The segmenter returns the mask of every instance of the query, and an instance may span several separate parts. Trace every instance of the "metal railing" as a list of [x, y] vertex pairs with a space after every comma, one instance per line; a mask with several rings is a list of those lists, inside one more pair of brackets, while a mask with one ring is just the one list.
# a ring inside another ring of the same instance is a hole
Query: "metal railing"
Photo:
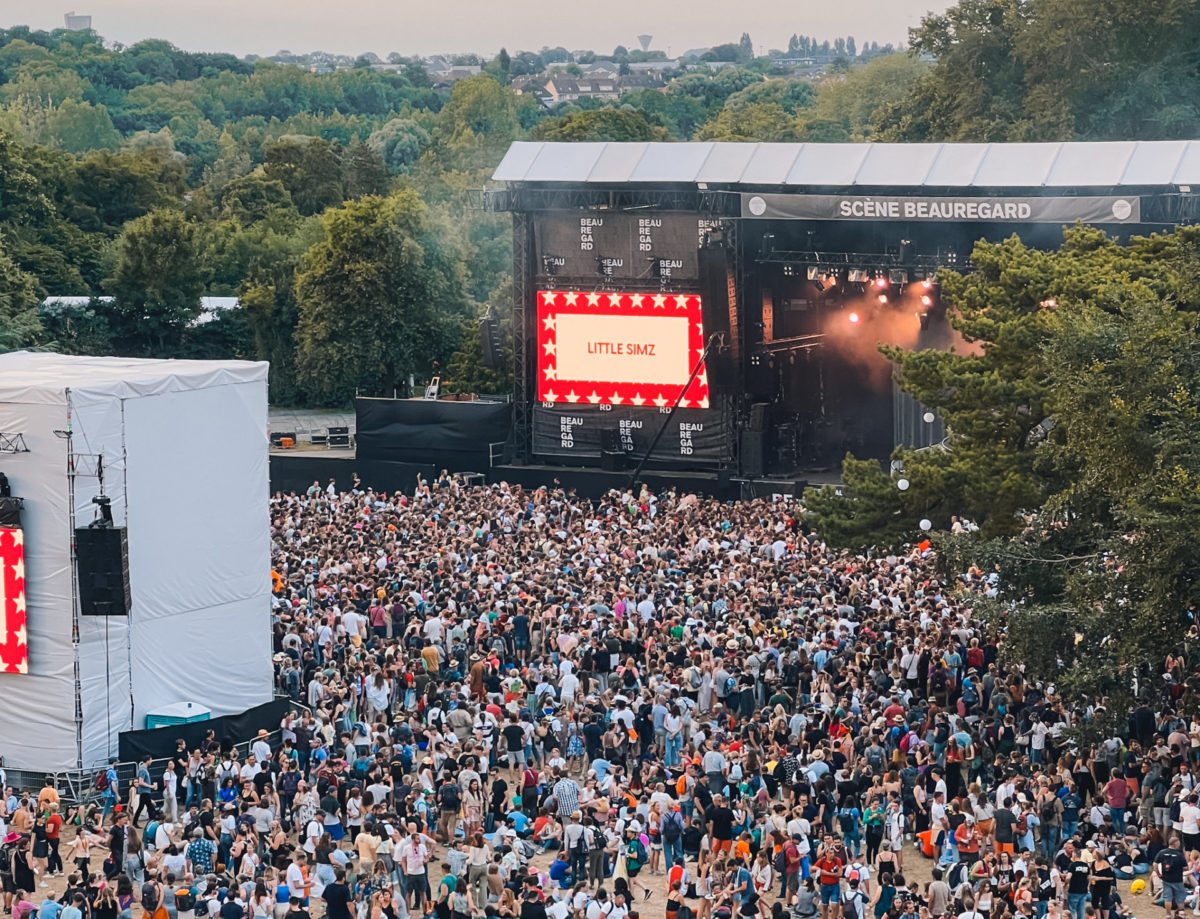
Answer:
[[[8, 786], [20, 792], [36, 796], [48, 778], [53, 780], [63, 807], [85, 806], [102, 803], [107, 793], [96, 788], [96, 782], [108, 767], [104, 765], [91, 768], [53, 771], [51, 772], [5, 768]], [[121, 762], [116, 765], [121, 804], [129, 804], [130, 790], [135, 782], [139, 762]], [[151, 780], [157, 785], [171, 756], [152, 760], [150, 767]], [[252, 745], [258, 740], [258, 736], [231, 744], [230, 750], [237, 750], [243, 762]], [[268, 733], [267, 740], [274, 754], [282, 745], [282, 728], [276, 727]], [[181, 810], [186, 797], [185, 779], [181, 774], [178, 778], [177, 796]], [[151, 795], [156, 804], [162, 801], [162, 791], [160, 787]], [[297, 711], [308, 711], [308, 707], [298, 702], [292, 702]]]

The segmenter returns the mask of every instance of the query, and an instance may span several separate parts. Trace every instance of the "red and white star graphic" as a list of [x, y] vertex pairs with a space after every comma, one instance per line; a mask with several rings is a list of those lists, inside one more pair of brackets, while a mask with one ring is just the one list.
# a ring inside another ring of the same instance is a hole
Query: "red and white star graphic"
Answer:
[[0, 672], [28, 674], [28, 657], [23, 532], [20, 528], [0, 528]]

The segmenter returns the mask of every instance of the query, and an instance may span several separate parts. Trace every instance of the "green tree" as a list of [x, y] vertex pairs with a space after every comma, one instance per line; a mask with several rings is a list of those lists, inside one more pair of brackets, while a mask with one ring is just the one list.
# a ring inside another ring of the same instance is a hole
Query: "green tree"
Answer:
[[267, 177], [262, 171], [234, 179], [223, 187], [220, 197], [220, 209], [223, 216], [233, 218], [247, 227], [267, 218], [277, 217], [286, 222], [293, 222], [298, 216], [298, 212], [289, 194], [281, 181]]
[[511, 275], [501, 275], [495, 288], [488, 298], [492, 314], [501, 317], [499, 323], [504, 361], [501, 369], [492, 369], [483, 364], [482, 357], [481, 331], [478, 320], [469, 320], [463, 323], [461, 344], [452, 354], [443, 371], [443, 387], [447, 393], [468, 393], [501, 394], [510, 392], [512, 388], [511, 370], [513, 357], [511, 310]]
[[355, 138], [345, 153], [343, 169], [343, 182], [345, 195], [349, 198], [357, 198], [367, 195], [381, 195], [387, 193], [390, 182], [387, 167], [380, 153], [374, 148]]
[[264, 169], [266, 176], [281, 182], [302, 215], [313, 215], [339, 203], [345, 198], [342, 177], [342, 151], [339, 145], [317, 137], [304, 137], [288, 135], [263, 146]]
[[937, 61], [927, 76], [902, 100], [891, 103], [880, 113], [879, 126], [883, 140], [1012, 141], [1194, 137], [1200, 128], [1200, 72], [1194, 67], [1194, 36], [1200, 29], [1200, 5], [1169, 0], [1103, 0], [1099, 6], [1080, 0], [1047, 0], [1038, 4], [1010, 0], [963, 0], [943, 14], [929, 15], [910, 34], [910, 53]]
[[309, 250], [295, 279], [300, 316], [296, 334], [298, 378], [312, 398], [328, 404], [345, 403], [358, 389], [379, 394], [400, 386], [409, 372], [425, 374], [432, 360], [446, 360], [456, 344], [465, 310], [465, 272], [460, 254], [452, 247], [453, 233], [431, 220], [426, 207], [412, 190], [404, 189], [386, 198], [368, 197], [328, 210], [321, 218], [327, 237]]
[[422, 154], [428, 147], [431, 141], [429, 133], [415, 120], [407, 118], [393, 118], [371, 133], [366, 143], [380, 154], [388, 169], [395, 173], [406, 173], [416, 164]]
[[44, 331], [37, 310], [39, 300], [35, 280], [20, 269], [0, 247], [0, 351], [18, 350], [41, 344]]
[[757, 102], [744, 105], [733, 106], [727, 105], [716, 117], [705, 124], [697, 134], [697, 139], [704, 140], [742, 142], [794, 142], [800, 138], [800, 124], [777, 102]]
[[105, 106], [94, 106], [89, 103], [68, 99], [55, 108], [48, 117], [47, 129], [53, 146], [72, 153], [83, 153], [100, 149], [117, 149], [120, 145], [121, 139]]
[[488, 75], [477, 75], [455, 82], [449, 100], [438, 116], [434, 131], [434, 139], [440, 144], [450, 147], [469, 148], [480, 142], [490, 146], [506, 146], [514, 137], [516, 130], [515, 110], [512, 93]]
[[615, 141], [632, 142], [659, 141], [668, 139], [668, 133], [665, 128], [650, 123], [642, 112], [606, 107], [589, 111], [584, 111], [541, 122], [533, 130], [533, 137], [538, 140], [579, 142], [584, 141]]
[[863, 65], [852, 68], [843, 79], [825, 81], [817, 90], [814, 104], [800, 113], [803, 123], [801, 139], [819, 142], [836, 141], [850, 142], [872, 139], [876, 123], [888, 106], [906, 98], [914, 86], [929, 70], [929, 64], [902, 54], [895, 54], [878, 57]]
[[180, 354], [188, 325], [199, 316], [203, 281], [197, 249], [195, 228], [177, 211], [157, 210], [129, 222], [118, 240], [116, 270], [106, 286], [115, 299], [110, 317], [114, 346], [125, 355], [168, 357]]

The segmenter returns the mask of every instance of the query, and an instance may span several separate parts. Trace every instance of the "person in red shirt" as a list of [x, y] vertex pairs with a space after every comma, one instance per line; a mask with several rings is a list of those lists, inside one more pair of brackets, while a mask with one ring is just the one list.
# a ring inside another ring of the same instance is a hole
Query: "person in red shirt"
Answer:
[[1111, 779], [1105, 787], [1105, 794], [1112, 818], [1113, 826], [1122, 837], [1125, 832], [1125, 809], [1128, 802], [1129, 786], [1120, 770], [1114, 770]]
[[817, 870], [820, 889], [822, 919], [836, 919], [840, 910], [840, 886], [844, 864], [843, 860], [836, 855], [831, 837], [827, 836], [821, 849], [815, 866]]

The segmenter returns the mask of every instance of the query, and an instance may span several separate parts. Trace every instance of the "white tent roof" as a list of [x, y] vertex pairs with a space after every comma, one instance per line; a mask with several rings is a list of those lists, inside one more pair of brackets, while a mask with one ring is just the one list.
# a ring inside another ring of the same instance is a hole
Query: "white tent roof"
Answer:
[[131, 358], [73, 356], [47, 352], [21, 352], [0, 353], [0, 402], [65, 403], [68, 388], [74, 398], [127, 398], [265, 380], [269, 365], [265, 362], [137, 359]]
[[1139, 142], [1026, 143], [1008, 144], [882, 144], [649, 143], [577, 143], [517, 142], [512, 145], [492, 177], [500, 182], [601, 183], [711, 183], [722, 185], [993, 187], [1102, 187], [1200, 184], [1200, 141], [1149, 141]]

